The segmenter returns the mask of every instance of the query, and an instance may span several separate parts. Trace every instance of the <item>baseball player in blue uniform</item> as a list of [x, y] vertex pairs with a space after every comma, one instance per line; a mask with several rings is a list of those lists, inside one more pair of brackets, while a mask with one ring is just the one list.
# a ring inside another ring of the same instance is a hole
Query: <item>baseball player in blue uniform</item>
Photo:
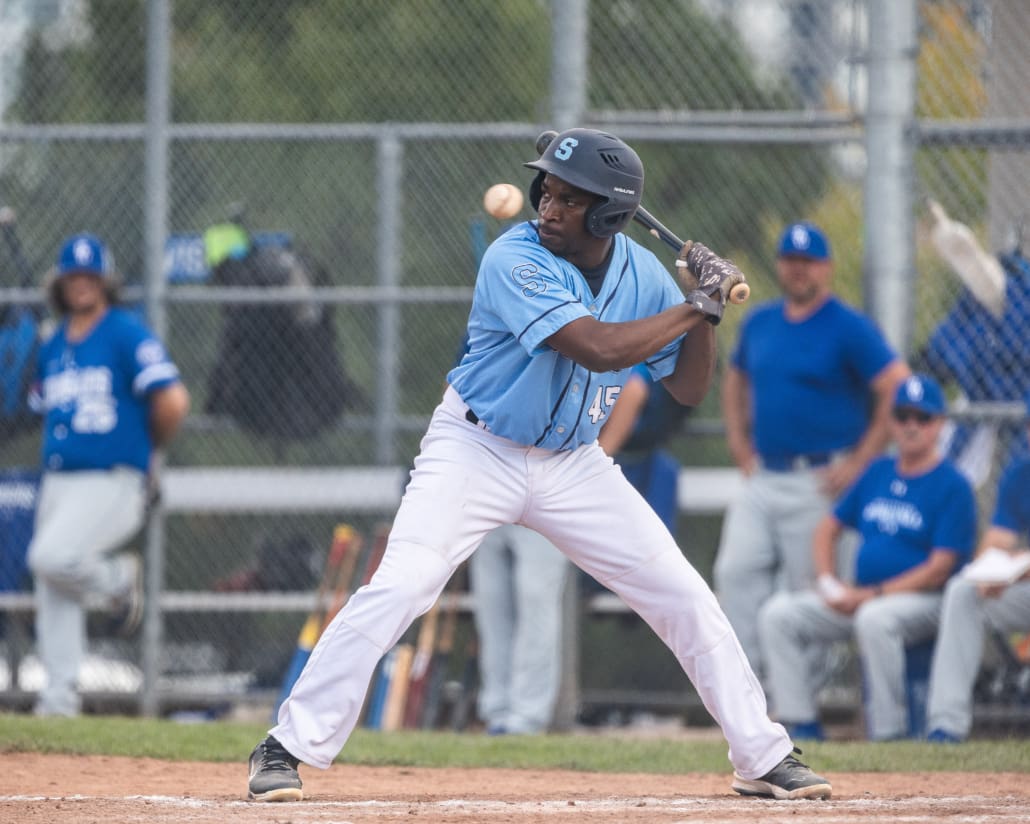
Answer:
[[[945, 593], [940, 626], [931, 671], [927, 713], [928, 740], [940, 743], [957, 743], [968, 737], [972, 723], [972, 696], [983, 653], [985, 630], [988, 624], [1002, 633], [1030, 631], [1030, 570], [1011, 581], [979, 582], [959, 576], [951, 580]], [[981, 551], [994, 547], [1017, 557], [1030, 553], [1030, 456], [1013, 459], [1004, 472], [1000, 481], [994, 515], [980, 542]], [[1030, 435], [1030, 392], [1026, 399]]]
[[[759, 626], [768, 671], [773, 710], [796, 738], [823, 738], [815, 697], [820, 680], [811, 667], [811, 650], [856, 636], [868, 698], [867, 726], [871, 740], [889, 740], [905, 737], [909, 728], [905, 692], [905, 647], [935, 637], [945, 583], [968, 559], [976, 538], [976, 501], [970, 482], [938, 449], [938, 440], [944, 421], [945, 403], [940, 385], [927, 375], [912, 375], [899, 386], [890, 426], [898, 454], [876, 459], [817, 527], [811, 548], [818, 576], [816, 590], [774, 595], [761, 610]], [[856, 529], [862, 538], [852, 575], [845, 584], [836, 575], [835, 547], [845, 527]]]
[[147, 493], [147, 476], [154, 447], [168, 442], [189, 410], [189, 396], [161, 342], [133, 315], [117, 306], [118, 286], [113, 260], [105, 244], [93, 234], [78, 234], [68, 239], [61, 248], [50, 286], [50, 299], [61, 320], [54, 334], [41, 347], [31, 403], [44, 416], [42, 450], [43, 474], [28, 562], [35, 579], [37, 644], [47, 678], [36, 707], [37, 714], [72, 716], [81, 710], [75, 683], [85, 648], [85, 602], [92, 596], [104, 597], [123, 612], [126, 631], [139, 620], [141, 564], [138, 555], [117, 552], [143, 525]]
[[659, 518], [597, 444], [597, 435], [633, 365], [643, 361], [681, 403], [696, 405], [704, 395], [714, 371], [714, 330], [732, 286], [744, 280], [737, 269], [697, 243], [683, 248], [687, 297], [654, 255], [622, 234], [639, 206], [644, 174], [638, 154], [617, 137], [591, 129], [571, 129], [556, 135], [538, 159], [525, 165], [536, 171], [529, 195], [539, 219], [515, 225], [492, 243], [480, 263], [468, 325], [470, 350], [448, 376], [448, 386], [424, 437], [382, 561], [370, 584], [357, 591], [323, 634], [268, 735], [251, 753], [248, 795], [259, 800], [295, 800], [303, 797], [297, 763], [328, 768], [355, 726], [375, 664], [417, 616], [429, 610], [456, 568], [496, 526], [517, 522], [537, 531], [639, 613], [673, 651], [727, 738], [737, 792], [782, 798], [829, 797], [831, 785], [793, 757], [793, 744], [783, 727], [768, 720], [764, 697], [729, 624], [701, 576], [692, 568]]
[[804, 222], [787, 226], [779, 241], [775, 266], [783, 297], [758, 306], [745, 318], [722, 385], [722, 410], [730, 453], [745, 477], [743, 489], [727, 509], [714, 569], [715, 590], [757, 674], [764, 680], [765, 665], [758, 636], [758, 610], [777, 590], [804, 591], [814, 580], [810, 542], [815, 528], [833, 501], [886, 446], [888, 418], [896, 386], [909, 372], [870, 319], [835, 297], [831, 290], [833, 263], [829, 240], [817, 226]]

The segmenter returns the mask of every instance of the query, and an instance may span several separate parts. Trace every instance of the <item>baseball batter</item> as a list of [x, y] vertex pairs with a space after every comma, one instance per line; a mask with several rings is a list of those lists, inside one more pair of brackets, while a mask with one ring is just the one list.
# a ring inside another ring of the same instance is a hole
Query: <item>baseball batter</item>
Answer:
[[117, 277], [108, 247], [95, 235], [81, 234], [70, 237], [60, 250], [50, 290], [51, 301], [62, 320], [52, 337], [42, 345], [31, 402], [44, 415], [42, 457], [44, 470], [28, 561], [35, 578], [37, 643], [47, 679], [35, 710], [38, 715], [76, 715], [81, 707], [75, 684], [85, 647], [85, 602], [90, 595], [103, 596], [122, 609], [129, 626], [139, 621], [140, 557], [116, 553], [142, 526], [146, 501], [146, 481], [154, 446], [167, 442], [176, 432], [189, 407], [189, 395], [159, 339], [129, 312], [117, 307]]
[[796, 759], [786, 730], [768, 719], [764, 695], [729, 624], [703, 578], [689, 565], [667, 528], [596, 442], [598, 433], [634, 364], [643, 362], [681, 403], [695, 405], [704, 397], [714, 370], [714, 330], [732, 286], [744, 281], [738, 269], [698, 244], [684, 246], [687, 297], [655, 256], [622, 234], [640, 203], [644, 172], [636, 152], [615, 136], [588, 129], [571, 129], [556, 136], [538, 159], [525, 165], [537, 172], [528, 192], [539, 219], [514, 226], [490, 245], [479, 268], [468, 325], [470, 350], [448, 376], [449, 385], [424, 437], [382, 561], [370, 584], [357, 591], [320, 639], [269, 734], [250, 754], [249, 797], [262, 801], [301, 799], [298, 762], [327, 769], [355, 727], [375, 664], [418, 616], [430, 608], [455, 570], [496, 526], [517, 522], [537, 531], [639, 613], [673, 651], [727, 738], [737, 792], [780, 798], [829, 797], [830, 784]]

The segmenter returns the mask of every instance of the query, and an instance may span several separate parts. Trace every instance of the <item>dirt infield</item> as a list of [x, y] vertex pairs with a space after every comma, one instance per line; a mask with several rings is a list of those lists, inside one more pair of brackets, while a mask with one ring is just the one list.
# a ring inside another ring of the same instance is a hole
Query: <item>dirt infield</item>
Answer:
[[827, 774], [835, 785], [835, 799], [827, 802], [776, 802], [738, 797], [729, 790], [729, 774], [668, 776], [532, 770], [377, 768], [336, 765], [326, 772], [301, 768], [308, 799], [295, 804], [261, 804], [245, 802], [245, 765], [171, 762], [108, 757], [8, 754], [0, 756], [0, 822], [36, 824], [137, 824], [271, 822], [282, 824], [357, 824], [393, 822], [432, 824], [560, 824], [702, 822], [780, 822], [824, 824], [889, 820], [911, 824], [926, 822], [1024, 822], [1030, 820], [1030, 792], [1026, 775], [1006, 773]]

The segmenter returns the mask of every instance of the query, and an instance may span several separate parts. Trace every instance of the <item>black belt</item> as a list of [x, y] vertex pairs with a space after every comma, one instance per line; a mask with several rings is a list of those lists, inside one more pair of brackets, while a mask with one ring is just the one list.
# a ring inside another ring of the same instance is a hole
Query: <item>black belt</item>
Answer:
[[479, 417], [469, 408], [465, 414], [465, 419], [474, 425], [479, 425], [480, 421]]
[[829, 452], [772, 456], [761, 455], [760, 458], [763, 468], [775, 472], [787, 472], [815, 468], [827, 465], [833, 461], [836, 453]]

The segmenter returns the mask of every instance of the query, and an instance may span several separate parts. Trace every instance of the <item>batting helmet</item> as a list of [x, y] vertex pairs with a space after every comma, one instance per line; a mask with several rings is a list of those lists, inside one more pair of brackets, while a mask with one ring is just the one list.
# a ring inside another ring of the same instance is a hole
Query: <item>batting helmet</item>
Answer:
[[585, 218], [587, 231], [597, 237], [610, 237], [623, 229], [630, 223], [641, 201], [644, 177], [643, 165], [635, 151], [621, 140], [610, 134], [592, 129], [574, 128], [554, 136], [538, 160], [523, 164], [539, 171], [529, 190], [531, 204], [536, 211], [539, 207], [544, 176], [549, 173], [574, 186], [599, 196], [601, 200], [587, 211]]

